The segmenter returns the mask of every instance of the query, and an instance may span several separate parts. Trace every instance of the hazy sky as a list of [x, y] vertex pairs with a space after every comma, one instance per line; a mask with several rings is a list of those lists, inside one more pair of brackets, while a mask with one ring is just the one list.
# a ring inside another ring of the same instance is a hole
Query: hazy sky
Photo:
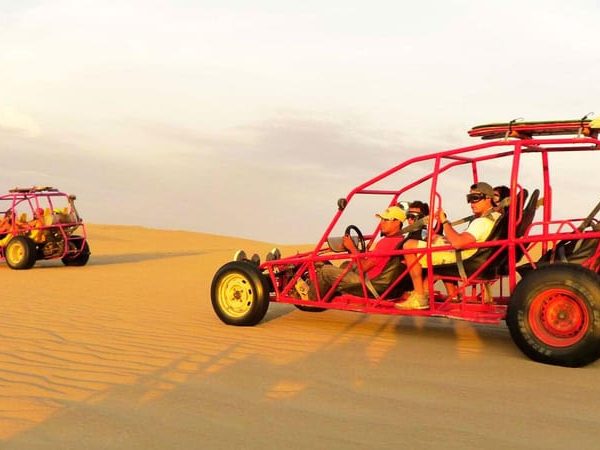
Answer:
[[36, 184], [53, 185], [78, 195], [80, 212], [87, 221], [181, 229], [253, 238], [278, 243], [303, 243], [317, 240], [334, 213], [336, 199], [361, 182], [413, 155], [474, 143], [465, 133], [473, 125], [522, 117], [532, 120], [578, 118], [593, 110], [600, 116], [599, 50], [600, 0], [482, 1], [288, 1], [117, 0], [0, 0], [0, 146], [3, 156], [0, 189]]

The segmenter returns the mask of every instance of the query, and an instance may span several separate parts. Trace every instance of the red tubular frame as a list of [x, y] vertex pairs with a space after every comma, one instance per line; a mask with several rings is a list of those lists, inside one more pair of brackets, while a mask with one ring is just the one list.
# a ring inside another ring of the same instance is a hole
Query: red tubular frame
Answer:
[[[398, 298], [390, 298], [393, 288], [403, 276], [408, 276], [409, 267], [379, 298], [369, 298], [368, 291], [363, 279], [361, 296], [345, 294], [334, 296], [335, 288], [341, 277], [327, 293], [320, 293], [317, 301], [302, 301], [290, 295], [298, 278], [307, 272], [315, 284], [315, 264], [325, 261], [343, 259], [355, 262], [357, 258], [346, 254], [332, 253], [327, 244], [327, 240], [344, 211], [337, 211], [314, 249], [310, 251], [274, 261], [266, 261], [259, 266], [269, 278], [273, 287], [270, 301], [323, 308], [385, 314], [452, 317], [482, 323], [498, 323], [505, 318], [510, 295], [517, 284], [516, 255], [518, 247], [535, 270], [535, 260], [527, 249], [531, 244], [540, 243], [544, 254], [551, 245], [565, 239], [600, 238], [600, 232], [593, 231], [577, 232], [577, 225], [583, 219], [552, 220], [552, 187], [550, 181], [548, 154], [555, 152], [600, 151], [600, 141], [595, 137], [552, 138], [546, 137], [514, 140], [502, 139], [428, 155], [419, 156], [397, 165], [353, 189], [344, 199], [349, 203], [357, 195], [382, 195], [391, 196], [391, 201], [386, 206], [395, 204], [403, 193], [430, 180], [431, 186], [429, 198], [430, 212], [430, 223], [434, 223], [433, 214], [441, 205], [441, 197], [437, 190], [438, 177], [453, 167], [468, 164], [472, 165], [473, 183], [478, 181], [478, 163], [494, 159], [512, 157], [510, 185], [511, 199], [509, 210], [507, 239], [473, 244], [466, 248], [498, 247], [491, 258], [465, 280], [455, 277], [442, 277], [459, 281], [463, 300], [455, 304], [433, 289], [434, 279], [431, 266], [433, 227], [428, 227], [427, 248], [418, 250], [419, 254], [428, 259], [428, 273], [430, 300], [430, 308], [425, 310], [399, 310], [393, 307]], [[523, 204], [519, 204], [517, 195], [522, 189], [518, 178], [522, 153], [540, 153], [542, 161], [543, 183], [541, 194], [543, 201], [543, 221], [531, 224], [521, 237], [516, 237], [516, 230], [522, 214]], [[398, 189], [372, 189], [376, 183], [409, 167], [425, 161], [433, 162], [433, 171]], [[508, 276], [496, 276], [490, 279], [478, 278], [503, 250], [508, 250]], [[600, 267], [600, 249], [582, 265], [598, 271]], [[416, 250], [400, 250], [385, 252], [370, 252], [372, 256], [383, 255], [399, 256]], [[484, 294], [494, 285], [499, 287], [500, 294], [490, 299]], [[508, 280], [508, 291], [505, 296], [502, 286], [504, 278]], [[530, 229], [541, 227], [541, 234], [530, 235]], [[549, 232], [550, 226], [559, 224], [559, 230], [553, 233]], [[369, 237], [369, 244], [373, 244], [378, 228]], [[438, 246], [435, 251], [444, 249]]]
[[[75, 209], [76, 217], [75, 221], [35, 227], [29, 225], [19, 229], [14, 228], [13, 234], [18, 235], [24, 235], [28, 234], [35, 229], [44, 230], [52, 229], [59, 231], [65, 243], [69, 241], [73, 231], [78, 230], [77, 241], [78, 247], [76, 252], [66, 244], [62, 253], [45, 259], [58, 259], [67, 256], [76, 257], [84, 250], [87, 239], [87, 232], [85, 224]], [[32, 188], [31, 190], [21, 189], [12, 191], [6, 194], [0, 196], [0, 201], [7, 201], [11, 202], [11, 210], [20, 204], [25, 202], [29, 207], [33, 216], [35, 211], [40, 205], [39, 198], [43, 198], [47, 199], [48, 205], [52, 210], [56, 206], [51, 199], [56, 198], [64, 199], [70, 204], [75, 197], [70, 198], [68, 194], [53, 188]], [[0, 259], [5, 259], [5, 247], [0, 245]], [[12, 219], [16, 222], [16, 216]]]

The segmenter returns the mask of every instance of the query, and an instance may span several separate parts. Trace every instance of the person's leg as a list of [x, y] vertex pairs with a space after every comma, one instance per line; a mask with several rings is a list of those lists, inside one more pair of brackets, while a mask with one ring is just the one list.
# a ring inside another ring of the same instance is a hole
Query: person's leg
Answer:
[[[456, 262], [455, 255], [456, 251], [443, 251], [439, 252], [435, 252], [432, 254], [433, 280], [434, 284], [440, 278], [435, 276], [436, 266], [449, 264]], [[455, 302], [458, 298], [458, 287], [457, 282], [448, 280], [439, 280], [442, 281], [447, 294], [447, 298], [451, 299]], [[423, 282], [424, 290], [426, 294], [429, 290], [428, 276], [423, 276]]]
[[[447, 281], [443, 281], [443, 283], [447, 293], [447, 296], [451, 298], [456, 298], [458, 288], [456, 283], [454, 281], [450, 281], [446, 280]], [[424, 291], [425, 295], [428, 295], [429, 290], [429, 286], [428, 277], [424, 275], [423, 279], [423, 283]], [[433, 279], [435, 284], [435, 276]]]
[[444, 281], [444, 285], [447, 292], [448, 297], [452, 298], [456, 298], [457, 292], [457, 286], [455, 282], [451, 281]]
[[[404, 256], [407, 267], [410, 267], [409, 272], [413, 285], [414, 291], [420, 294], [424, 294], [424, 289], [422, 273], [422, 267], [420, 263], [421, 262], [417, 262], [419, 255], [415, 253], [411, 254], [405, 254]], [[419, 247], [419, 241], [415, 240], [407, 240], [403, 247], [405, 249], [415, 249]]]
[[[436, 252], [432, 254], [432, 261], [434, 272], [435, 274], [435, 266], [456, 263], [456, 251], [443, 251], [441, 252]], [[457, 292], [457, 286], [456, 282], [452, 281], [445, 280], [443, 283], [447, 293], [448, 298], [456, 298]]]
[[[318, 288], [321, 298], [326, 295], [334, 284], [347, 269], [337, 266], [328, 264], [317, 268], [316, 272], [317, 282], [317, 286], [311, 284], [309, 291], [309, 298], [313, 300], [317, 300], [317, 295], [316, 288]], [[347, 272], [337, 286], [335, 290], [344, 291], [360, 284], [360, 278], [358, 274], [352, 270]]]
[[[406, 266], [409, 267], [409, 272], [413, 285], [414, 290], [409, 295], [404, 302], [394, 304], [396, 308], [402, 310], [425, 309], [429, 308], [429, 302], [427, 297], [425, 296], [422, 272], [423, 268], [421, 263], [422, 259], [418, 253], [404, 254]], [[405, 249], [416, 249], [423, 246], [423, 241], [413, 240], [407, 240], [403, 247]]]

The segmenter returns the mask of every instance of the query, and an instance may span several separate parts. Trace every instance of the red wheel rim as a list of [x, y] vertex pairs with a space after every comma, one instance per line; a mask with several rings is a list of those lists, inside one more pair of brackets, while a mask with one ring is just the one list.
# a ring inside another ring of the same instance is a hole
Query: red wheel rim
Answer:
[[545, 344], [554, 347], [566, 347], [576, 344], [585, 336], [590, 323], [588, 310], [584, 302], [575, 292], [565, 289], [551, 289], [538, 294], [532, 301], [528, 316], [532, 331], [537, 338]]

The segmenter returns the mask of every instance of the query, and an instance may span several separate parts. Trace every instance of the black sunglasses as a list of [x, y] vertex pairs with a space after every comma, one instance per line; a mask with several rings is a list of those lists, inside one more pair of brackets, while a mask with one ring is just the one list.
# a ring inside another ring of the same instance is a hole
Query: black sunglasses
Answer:
[[467, 194], [466, 197], [467, 203], [476, 203], [486, 198], [487, 197], [483, 194], [479, 193], [469, 193], [471, 194]]
[[418, 220], [423, 217], [422, 214], [416, 213], [408, 213], [406, 217], [411, 220]]

